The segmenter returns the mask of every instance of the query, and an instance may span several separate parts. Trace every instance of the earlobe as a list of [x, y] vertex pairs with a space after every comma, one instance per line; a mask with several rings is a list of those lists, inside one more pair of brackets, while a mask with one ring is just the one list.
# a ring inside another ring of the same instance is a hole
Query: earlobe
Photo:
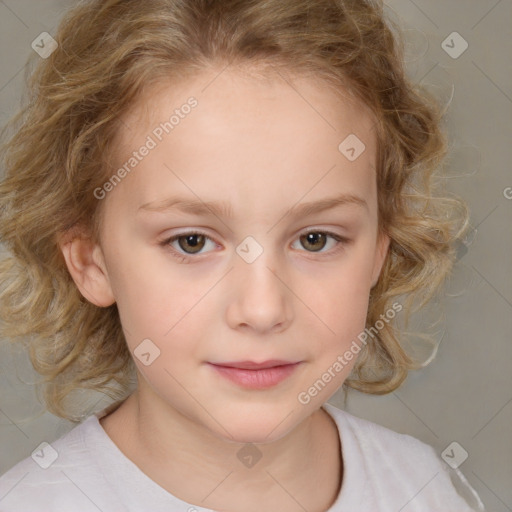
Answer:
[[72, 235], [68, 234], [61, 238], [59, 242], [59, 246], [64, 257], [69, 272], [80, 292], [88, 301], [100, 307], [107, 307], [115, 303], [115, 298], [113, 294], [104, 260], [103, 253], [100, 246], [83, 233], [76, 234], [76, 232]]
[[379, 233], [376, 249], [371, 288], [373, 288], [377, 283], [383, 266], [387, 255], [390, 243], [390, 239], [388, 235], [384, 233]]

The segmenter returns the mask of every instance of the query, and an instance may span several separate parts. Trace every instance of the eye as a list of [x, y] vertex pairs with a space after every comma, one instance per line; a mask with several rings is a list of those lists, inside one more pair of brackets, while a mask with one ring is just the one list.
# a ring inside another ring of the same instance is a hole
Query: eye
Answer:
[[[217, 245], [207, 234], [196, 231], [192, 231], [175, 235], [160, 242], [161, 246], [170, 250], [173, 256], [182, 262], [194, 262], [192, 256], [207, 252], [211, 252]], [[318, 230], [307, 232], [301, 235], [295, 243], [300, 242], [301, 246], [308, 252], [313, 253], [325, 253], [330, 251], [333, 253], [343, 249], [343, 245], [349, 243], [349, 240], [334, 233], [327, 231]], [[208, 247], [210, 243], [210, 250], [202, 250]], [[292, 248], [297, 248], [292, 245]]]
[[309, 252], [326, 252], [343, 242], [348, 242], [348, 240], [334, 233], [323, 231], [310, 231], [301, 235], [298, 240], [302, 246], [304, 248]]
[[[169, 246], [182, 255], [191, 255], [198, 254], [208, 245], [208, 241], [215, 249], [216, 244], [206, 234], [198, 232], [190, 232], [176, 235], [163, 241], [160, 245]], [[207, 250], [202, 252], [208, 252]]]

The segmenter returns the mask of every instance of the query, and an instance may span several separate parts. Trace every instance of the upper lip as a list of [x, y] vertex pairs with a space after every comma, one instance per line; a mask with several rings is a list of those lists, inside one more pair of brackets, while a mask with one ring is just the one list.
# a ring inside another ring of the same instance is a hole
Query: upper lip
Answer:
[[251, 361], [222, 362], [214, 363], [209, 363], [218, 366], [252, 370], [263, 369], [286, 365], [290, 365], [298, 363], [298, 361], [272, 360], [268, 360], [259, 363]]

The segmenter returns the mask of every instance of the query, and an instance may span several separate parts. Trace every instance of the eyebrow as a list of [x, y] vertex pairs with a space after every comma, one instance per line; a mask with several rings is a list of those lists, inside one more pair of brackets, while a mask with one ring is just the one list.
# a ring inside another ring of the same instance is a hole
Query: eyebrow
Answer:
[[[174, 210], [178, 210], [186, 213], [207, 216], [213, 215], [217, 217], [233, 218], [233, 211], [229, 203], [221, 201], [211, 201], [193, 200], [176, 197], [172, 197], [161, 201], [151, 202], [143, 204], [139, 207], [139, 211], [144, 211], [164, 213]], [[342, 195], [330, 198], [326, 198], [318, 201], [298, 204], [292, 207], [283, 216], [302, 217], [316, 213], [322, 212], [336, 207], [347, 206], [358, 206], [368, 210], [368, 203], [361, 197], [351, 194], [342, 194]]]

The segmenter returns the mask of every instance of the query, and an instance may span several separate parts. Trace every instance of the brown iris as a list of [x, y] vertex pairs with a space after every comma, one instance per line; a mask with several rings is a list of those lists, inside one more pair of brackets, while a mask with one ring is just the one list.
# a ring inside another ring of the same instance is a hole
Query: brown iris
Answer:
[[196, 234], [191, 234], [187, 235], [179, 236], [178, 240], [179, 246], [186, 252], [190, 254], [194, 254], [202, 250], [205, 244], [206, 238], [204, 235]]
[[303, 247], [314, 252], [319, 251], [324, 248], [326, 244], [327, 238], [326, 234], [322, 233], [311, 232], [301, 236], [300, 240]]

